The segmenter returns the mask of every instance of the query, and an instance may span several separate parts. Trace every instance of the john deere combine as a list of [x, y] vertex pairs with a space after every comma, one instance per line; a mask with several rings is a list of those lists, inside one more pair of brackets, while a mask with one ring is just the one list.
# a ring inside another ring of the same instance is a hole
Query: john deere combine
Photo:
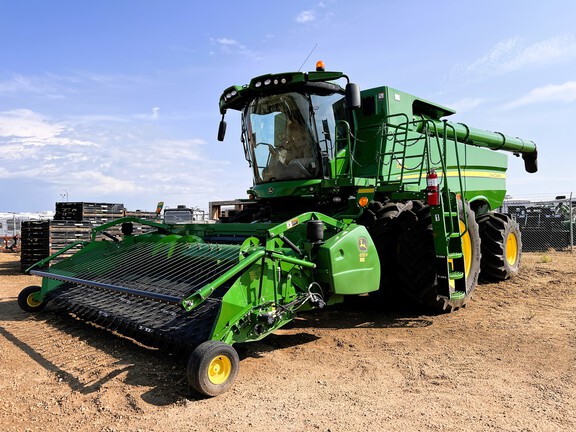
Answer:
[[[171, 225], [126, 218], [98, 227], [80, 251], [42, 271], [58, 253], [30, 268], [29, 272], [43, 277], [43, 285], [24, 288], [17, 301], [25, 311], [39, 311], [49, 302], [70, 314], [133, 337], [150, 346], [187, 350], [190, 354], [187, 373], [191, 386], [203, 395], [214, 396], [225, 392], [236, 378], [240, 361], [232, 344], [259, 340], [292, 320], [298, 311], [342, 302], [346, 296], [373, 293], [385, 301], [402, 302], [433, 310], [451, 310], [462, 306], [470, 299], [479, 277], [503, 280], [517, 273], [521, 258], [521, 240], [517, 224], [506, 215], [493, 212], [504, 199], [507, 155], [493, 150], [504, 150], [523, 157], [528, 172], [536, 172], [536, 147], [533, 142], [445, 121], [455, 111], [385, 86], [362, 91], [341, 72], [327, 72], [320, 64], [316, 71], [273, 74], [256, 77], [248, 85], [226, 88], [220, 99], [221, 122], [218, 139], [223, 140], [226, 128], [224, 117], [228, 110], [241, 111], [243, 148], [254, 178], [245, 209], [227, 223]], [[95, 241], [97, 234], [121, 223], [124, 238], [120, 241]], [[132, 235], [133, 223], [148, 224], [156, 229], [143, 235]]]

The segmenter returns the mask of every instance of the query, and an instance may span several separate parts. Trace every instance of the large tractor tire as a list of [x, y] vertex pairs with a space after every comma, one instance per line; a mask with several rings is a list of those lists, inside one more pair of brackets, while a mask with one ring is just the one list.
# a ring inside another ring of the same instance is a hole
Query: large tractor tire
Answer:
[[411, 209], [411, 203], [406, 204], [404, 203], [388, 201], [383, 202], [375, 201], [370, 204], [363, 215], [358, 221], [358, 223], [365, 225], [374, 243], [378, 253], [381, 268], [380, 289], [372, 295], [382, 302], [396, 302], [395, 293], [394, 289], [396, 284], [397, 276], [396, 252], [397, 248], [399, 215], [403, 212]]
[[447, 300], [438, 296], [439, 288], [435, 260], [435, 255], [431, 214], [429, 206], [420, 201], [414, 200], [411, 211], [403, 215], [398, 235], [397, 262], [399, 289], [410, 306], [434, 312], [451, 311], [465, 305], [470, 298], [477, 284], [480, 270], [480, 259], [481, 255], [479, 229], [474, 214], [467, 203], [460, 217], [460, 231], [465, 232], [464, 212], [466, 212], [468, 229], [462, 237], [462, 247], [464, 255], [466, 286], [466, 292], [461, 296]]
[[522, 246], [520, 229], [518, 223], [507, 215], [499, 213], [488, 213], [481, 216], [477, 219], [480, 231], [480, 235], [482, 243], [482, 254], [480, 279], [487, 281], [503, 281], [513, 277], [518, 273], [521, 262], [522, 254]]

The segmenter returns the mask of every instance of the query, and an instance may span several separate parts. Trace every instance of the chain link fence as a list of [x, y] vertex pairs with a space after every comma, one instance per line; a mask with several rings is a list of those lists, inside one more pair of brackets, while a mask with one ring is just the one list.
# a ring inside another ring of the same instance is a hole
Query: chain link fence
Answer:
[[576, 197], [571, 193], [567, 195], [560, 195], [552, 199], [518, 199], [506, 198], [500, 211], [511, 215], [519, 224], [522, 235], [522, 247], [524, 251], [545, 251], [552, 250], [573, 252], [576, 241]]

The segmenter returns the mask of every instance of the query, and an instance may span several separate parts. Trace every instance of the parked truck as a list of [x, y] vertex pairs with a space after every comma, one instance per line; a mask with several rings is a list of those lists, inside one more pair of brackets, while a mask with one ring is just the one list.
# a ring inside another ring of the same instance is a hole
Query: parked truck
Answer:
[[[361, 91], [343, 72], [327, 71], [320, 63], [315, 71], [272, 74], [255, 77], [248, 84], [226, 88], [220, 99], [219, 141], [224, 139], [226, 128], [225, 115], [230, 111], [240, 112], [243, 150], [254, 179], [243, 210], [223, 224], [170, 224], [126, 218], [93, 229], [93, 241], [99, 232], [122, 223], [123, 239], [115, 242], [87, 241], [79, 252], [45, 270], [39, 270], [57, 255], [53, 255], [28, 271], [42, 277], [42, 286], [25, 287], [17, 300], [24, 311], [35, 312], [50, 304], [76, 316], [138, 339], [146, 345], [189, 351], [187, 374], [191, 386], [205, 396], [216, 396], [228, 390], [237, 376], [240, 362], [233, 344], [260, 340], [291, 321], [299, 311], [338, 304], [349, 296], [371, 294], [385, 301], [401, 302], [434, 311], [450, 311], [467, 304], [480, 278], [504, 280], [517, 274], [521, 260], [521, 239], [518, 225], [507, 215], [494, 212], [504, 200], [508, 152], [521, 156], [529, 173], [537, 170], [537, 146], [531, 141], [446, 121], [454, 110], [386, 86]], [[130, 225], [136, 222], [156, 228], [152, 232], [134, 236]]]

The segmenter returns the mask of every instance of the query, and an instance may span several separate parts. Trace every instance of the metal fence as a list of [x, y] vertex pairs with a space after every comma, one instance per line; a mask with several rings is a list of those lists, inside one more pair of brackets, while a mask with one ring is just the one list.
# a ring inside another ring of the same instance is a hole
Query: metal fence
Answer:
[[523, 250], [528, 251], [566, 250], [573, 251], [576, 240], [576, 197], [570, 194], [557, 196], [553, 199], [545, 200], [538, 200], [506, 199], [500, 211], [510, 214], [518, 223], [521, 229]]

